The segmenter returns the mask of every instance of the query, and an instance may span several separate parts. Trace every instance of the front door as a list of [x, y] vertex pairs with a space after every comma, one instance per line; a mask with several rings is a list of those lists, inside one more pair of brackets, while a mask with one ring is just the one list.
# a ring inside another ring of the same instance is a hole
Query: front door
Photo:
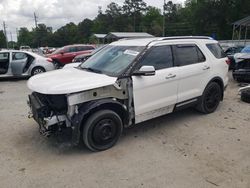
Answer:
[[61, 57], [60, 62], [64, 64], [71, 63], [73, 59], [77, 54], [76, 52], [77, 48], [75, 47], [69, 47], [66, 49], [65, 50]]
[[172, 112], [175, 105], [177, 101], [177, 94], [178, 82], [177, 67], [173, 67], [173, 60], [171, 46], [165, 45], [160, 46], [156, 46], [152, 47], [137, 66], [136, 70], [140, 69], [140, 67], [145, 65], [150, 66], [154, 66], [156, 70], [156, 74], [152, 76], [132, 76], [133, 82], [133, 87], [135, 114], [135, 119], [137, 123]]
[[12, 74], [15, 75], [22, 75], [25, 67], [27, 63], [28, 59], [28, 57], [26, 53], [22, 52], [12, 52], [12, 58], [10, 63], [11, 65]]

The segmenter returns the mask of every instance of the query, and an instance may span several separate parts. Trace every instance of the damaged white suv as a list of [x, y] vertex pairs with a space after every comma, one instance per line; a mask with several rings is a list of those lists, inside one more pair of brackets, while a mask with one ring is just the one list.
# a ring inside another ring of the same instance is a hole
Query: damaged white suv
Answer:
[[143, 39], [123, 40], [112, 43], [94, 55], [85, 62], [79, 66], [55, 71], [35, 76], [29, 79], [28, 86], [33, 92], [29, 97], [29, 103], [31, 110], [31, 114], [35, 120], [39, 125], [40, 132], [45, 135], [51, 134], [66, 128], [72, 128], [72, 142], [77, 144], [82, 140], [89, 149], [93, 151], [99, 151], [107, 149], [113, 146], [119, 138], [124, 128], [156, 117], [161, 116], [186, 107], [194, 107], [204, 113], [210, 113], [215, 111], [223, 97], [224, 90], [228, 82], [227, 74], [228, 70], [227, 58], [220, 47], [218, 42], [208, 37], [170, 37], [166, 38], [151, 38]]

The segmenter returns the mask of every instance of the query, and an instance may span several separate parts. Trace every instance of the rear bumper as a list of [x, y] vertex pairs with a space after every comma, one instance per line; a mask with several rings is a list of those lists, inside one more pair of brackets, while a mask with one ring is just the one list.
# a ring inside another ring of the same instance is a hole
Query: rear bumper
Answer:
[[46, 70], [46, 72], [51, 71], [56, 69], [54, 64], [52, 63], [47, 63], [44, 67]]

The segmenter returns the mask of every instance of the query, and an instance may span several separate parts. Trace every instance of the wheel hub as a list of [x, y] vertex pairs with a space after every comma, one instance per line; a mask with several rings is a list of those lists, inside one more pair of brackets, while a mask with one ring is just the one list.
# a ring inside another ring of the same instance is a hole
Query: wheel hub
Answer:
[[107, 141], [112, 140], [115, 135], [115, 125], [113, 121], [111, 120], [106, 119], [99, 121], [96, 125], [94, 129], [93, 136], [94, 140], [98, 143], [100, 144], [104, 142], [109, 142]]

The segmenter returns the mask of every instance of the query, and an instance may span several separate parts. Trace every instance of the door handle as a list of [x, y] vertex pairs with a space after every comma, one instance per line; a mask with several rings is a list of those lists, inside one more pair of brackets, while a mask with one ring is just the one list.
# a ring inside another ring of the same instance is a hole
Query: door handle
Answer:
[[177, 76], [174, 74], [169, 74], [169, 75], [164, 78], [167, 79], [175, 78]]
[[204, 65], [203, 70], [207, 70], [210, 69], [210, 66], [205, 66]]

